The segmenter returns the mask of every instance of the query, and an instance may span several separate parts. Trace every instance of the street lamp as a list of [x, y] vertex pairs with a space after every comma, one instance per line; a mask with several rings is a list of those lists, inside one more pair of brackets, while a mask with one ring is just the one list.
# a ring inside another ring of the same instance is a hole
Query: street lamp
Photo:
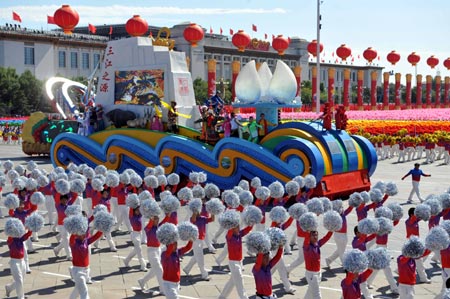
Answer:
[[316, 56], [317, 60], [316, 61], [317, 72], [316, 91], [316, 113], [320, 114], [320, 77], [321, 79], [320, 72], [320, 31], [321, 27], [320, 20], [321, 22], [320, 8], [320, 4], [324, 1], [320, 0], [317, 0], [317, 39]]

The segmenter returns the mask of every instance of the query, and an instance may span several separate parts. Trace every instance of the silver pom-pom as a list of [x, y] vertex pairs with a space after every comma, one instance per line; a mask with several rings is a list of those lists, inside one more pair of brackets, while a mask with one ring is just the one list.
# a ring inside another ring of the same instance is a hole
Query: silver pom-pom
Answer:
[[386, 183], [382, 181], [379, 181], [375, 183], [372, 187], [374, 189], [379, 189], [383, 195], [384, 193], [385, 195], [387, 187]]
[[439, 214], [442, 210], [442, 206], [440, 200], [435, 196], [427, 198], [424, 202], [424, 204], [430, 206], [430, 211], [432, 216], [435, 216]]
[[198, 198], [195, 198], [190, 201], [189, 200], [188, 206], [191, 212], [194, 213], [200, 213], [202, 209], [202, 200]]
[[79, 194], [83, 193], [86, 187], [86, 183], [81, 179], [75, 179], [71, 181], [70, 182], [70, 186], [71, 192], [79, 193]]
[[146, 167], [144, 171], [144, 175], [145, 177], [150, 175], [154, 175], [155, 171], [154, 172], [154, 168], [150, 167]]
[[0, 187], [5, 187], [7, 182], [7, 180], [5, 176], [1, 174], [0, 175]]
[[31, 231], [36, 232], [40, 231], [41, 229], [44, 225], [44, 219], [39, 213], [35, 212], [36, 213], [33, 213], [29, 216], [25, 218], [25, 227], [29, 228]]
[[137, 188], [141, 186], [143, 181], [141, 177], [138, 175], [132, 175], [134, 176], [130, 176], [130, 181], [131, 185]]
[[363, 200], [363, 202], [367, 204], [368, 203], [371, 201], [371, 197], [369, 193], [370, 192], [365, 191], [361, 191], [363, 192], [360, 192], [360, 194]]
[[169, 214], [173, 212], [177, 211], [180, 206], [180, 202], [179, 201], [175, 196], [170, 195], [165, 198], [161, 200], [161, 208], [165, 214]]
[[205, 198], [205, 191], [203, 187], [199, 185], [195, 185], [192, 189], [192, 193], [194, 198], [201, 198], [201, 199]]
[[161, 243], [167, 246], [168, 245], [178, 241], [179, 237], [178, 230], [176, 226], [174, 224], [170, 223], [164, 223], [157, 229], [156, 234], [159, 241]]
[[165, 175], [165, 170], [163, 166], [159, 165], [158, 165], [154, 167], [154, 175], [157, 176], [161, 175]]
[[359, 207], [364, 201], [363, 198], [359, 192], [355, 192], [351, 194], [348, 200], [349, 205], [355, 208]]
[[127, 185], [130, 183], [130, 177], [128, 173], [124, 172], [119, 175], [119, 179], [122, 184]]
[[157, 177], [153, 175], [149, 175], [144, 177], [144, 181], [145, 185], [154, 189], [158, 188], [159, 185]]
[[154, 199], [152, 195], [148, 190], [145, 190], [138, 194], [140, 195], [138, 195], [140, 202], [141, 202], [148, 199]]
[[29, 191], [36, 190], [38, 186], [38, 184], [36, 180], [30, 177], [30, 178], [27, 179], [25, 184], [25, 188]]
[[25, 172], [25, 167], [21, 166], [23, 165], [18, 165], [16, 166], [15, 166], [14, 170], [21, 176], [23, 176]]
[[172, 173], [167, 176], [167, 180], [168, 184], [174, 186], [174, 185], [178, 185], [180, 181], [180, 179], [179, 175], [175, 173]]
[[296, 181], [292, 180], [290, 181], [288, 181], [285, 186], [286, 194], [287, 192], [288, 196], [296, 196], [299, 192], [300, 188], [299, 185]]
[[45, 201], [45, 197], [43, 193], [39, 192], [35, 192], [31, 195], [30, 200], [30, 202], [35, 205], [40, 205], [44, 203]]
[[219, 197], [220, 195], [220, 190], [217, 185], [216, 185], [212, 183], [209, 183], [205, 185], [204, 189], [205, 193], [205, 196], [208, 198]]
[[234, 192], [239, 195], [242, 191], [245, 191], [239, 186], [234, 186], [232, 190]]
[[161, 186], [166, 186], [167, 184], [167, 179], [165, 175], [158, 175], [157, 177], [158, 181], [158, 185]]
[[114, 225], [114, 218], [110, 213], [101, 211], [97, 213], [96, 213], [94, 217], [93, 224], [94, 228], [99, 231], [106, 233], [111, 232], [112, 228]]
[[253, 195], [250, 191], [244, 190], [239, 194], [239, 196], [240, 204], [245, 207], [252, 204], [254, 199]]
[[284, 186], [278, 181], [274, 181], [276, 182], [272, 182], [268, 187], [270, 191], [271, 197], [276, 198], [282, 198], [284, 194]]
[[[180, 201], [181, 200], [187, 202], [194, 198], [192, 189], [191, 189], [187, 187], [182, 187], [177, 193], [177, 195]], [[196, 198], [201, 198], [199, 197], [198, 197]]]
[[90, 179], [94, 179], [93, 178], [95, 174], [95, 171], [91, 167], [87, 167], [83, 169], [83, 174], [86, 178]]
[[346, 271], [353, 273], [361, 273], [365, 271], [368, 267], [369, 266], [369, 262], [367, 257], [365, 253], [358, 249], [353, 249], [350, 251], [345, 252], [343, 262], [343, 266]]
[[144, 217], [149, 218], [155, 217], [160, 215], [162, 211], [158, 203], [154, 200], [150, 199], [146, 199], [146, 200], [141, 201], [140, 210], [141, 213]]
[[319, 225], [318, 220], [318, 218], [316, 214], [311, 212], [306, 212], [308, 213], [304, 213], [299, 219], [299, 224], [303, 231], [317, 231]]
[[324, 209], [322, 201], [320, 198], [315, 197], [307, 201], [306, 204], [307, 207], [309, 212], [312, 212], [316, 214], [316, 215], [320, 215], [324, 213]]
[[338, 212], [338, 213], [342, 213], [344, 209], [343, 201], [340, 199], [336, 199], [332, 201], [331, 200], [332, 206], [332, 210]]
[[78, 172], [78, 166], [71, 162], [70, 162], [68, 166], [67, 167], [68, 170], [74, 172]]
[[43, 174], [41, 170], [37, 168], [36, 168], [32, 170], [30, 174], [30, 177], [35, 179], [37, 180], [39, 176], [42, 176]]
[[11, 180], [9, 181], [14, 181], [16, 179], [20, 177], [19, 173], [16, 171], [12, 169], [13, 170], [9, 170], [7, 173], [7, 177]]
[[17, 195], [13, 193], [9, 193], [6, 197], [4, 201], [4, 205], [7, 209], [11, 209], [13, 210], [19, 207], [20, 203], [20, 200]]
[[305, 204], [301, 203], [296, 203], [289, 207], [288, 212], [290, 216], [296, 220], [300, 220], [298, 219], [304, 214], [308, 212], [308, 209]]
[[299, 176], [295, 176], [293, 179], [293, 181], [296, 181], [301, 189], [302, 188], [305, 186], [305, 182], [303, 176], [297, 175]]
[[27, 170], [31, 172], [37, 168], [39, 166], [32, 160], [31, 160], [27, 162], [27, 167], [26, 165]]
[[411, 236], [405, 243], [402, 248], [402, 254], [403, 256], [415, 259], [420, 258], [424, 253], [426, 248], [424, 243], [419, 237], [415, 236]]
[[269, 253], [271, 248], [271, 243], [270, 238], [266, 233], [258, 231], [253, 231], [248, 234], [247, 238], [246, 243], [249, 253], [257, 254], [260, 253]]
[[240, 203], [239, 196], [231, 190], [225, 190], [222, 194], [222, 199], [228, 207], [235, 208], [237, 208], [238, 207]]
[[101, 181], [102, 181], [103, 186], [105, 184], [105, 180], [106, 180], [105, 176], [104, 176], [100, 174], [96, 174], [93, 179], [97, 179]]
[[322, 201], [322, 205], [325, 213], [326, 212], [333, 210], [332, 209], [332, 204], [329, 198], [325, 197], [322, 197], [318, 198]]
[[374, 188], [372, 188], [369, 192], [370, 198], [372, 202], [377, 203], [381, 202], [383, 198], [383, 194], [380, 189]]
[[79, 165], [78, 166], [78, 173], [83, 174], [85, 168], [90, 167], [86, 164], [84, 163]]
[[93, 189], [94, 190], [100, 192], [102, 192], [104, 188], [104, 183], [101, 179], [95, 178], [91, 181], [91, 185]]
[[69, 181], [62, 179], [60, 179], [55, 182], [55, 189], [59, 194], [64, 195], [69, 194], [70, 192], [70, 185]]
[[244, 190], [249, 191], [250, 189], [250, 185], [248, 181], [243, 179], [239, 181], [238, 186], [242, 188]]
[[427, 235], [425, 239], [425, 247], [432, 251], [440, 251], [447, 248], [450, 244], [450, 239], [449, 235], [445, 229], [439, 226], [436, 226], [431, 229]]
[[393, 220], [393, 214], [392, 210], [387, 207], [384, 207], [382, 206], [375, 209], [375, 216], [376, 218], [380, 217], [384, 217], [388, 219]]
[[392, 211], [393, 216], [392, 219], [393, 221], [397, 221], [401, 219], [402, 219], [404, 213], [403, 209], [400, 204], [396, 203], [390, 203], [386, 206]]
[[363, 219], [358, 223], [358, 230], [360, 233], [368, 235], [371, 234], [377, 233], [379, 229], [379, 225], [377, 220], [374, 218], [369, 218], [371, 217]]
[[58, 173], [56, 177], [56, 180], [61, 180], [61, 179], [63, 180], [67, 180], [68, 182], [69, 178], [68, 175], [65, 173]]
[[439, 226], [446, 230], [450, 237], [450, 220], [445, 220], [441, 222]]
[[439, 195], [439, 196], [443, 209], [447, 209], [450, 208], [450, 193], [443, 193]]
[[65, 214], [66, 216], [70, 216], [77, 215], [82, 213], [82, 207], [79, 205], [69, 205], [65, 210]]
[[226, 210], [225, 212], [220, 215], [218, 220], [221, 227], [227, 230], [231, 229], [235, 227], [239, 226], [240, 221], [240, 217], [239, 213], [234, 210]]
[[259, 188], [258, 186], [255, 192], [255, 195], [257, 199], [267, 200], [270, 196], [270, 192], [269, 188], [268, 188], [264, 186], [260, 186]]
[[256, 189], [257, 188], [262, 186], [261, 181], [259, 177], [254, 177], [251, 181], [250, 185], [251, 187]]
[[385, 193], [389, 195], [390, 196], [394, 196], [398, 194], [398, 188], [395, 182], [390, 182], [386, 183], [386, 188]]
[[26, 181], [21, 178], [23, 177], [19, 177], [15, 179], [14, 180], [11, 185], [12, 185], [13, 189], [19, 190], [23, 190], [25, 188], [26, 182]]
[[392, 232], [393, 228], [393, 221], [385, 217], [380, 217], [375, 219], [378, 221], [379, 230], [378, 228], [377, 234], [381, 236], [384, 235], [389, 234]]
[[37, 178], [37, 182], [39, 186], [40, 187], [44, 187], [48, 185], [49, 184], [49, 180], [46, 176], [42, 175], [41, 175]]
[[112, 172], [108, 172], [106, 175], [105, 180], [105, 184], [109, 187], [115, 188], [116, 187], [120, 184], [120, 179], [118, 174]]
[[261, 211], [258, 207], [251, 205], [247, 207], [246, 207], [243, 212], [243, 220], [244, 224], [248, 226], [252, 226], [256, 224], [261, 223], [263, 216]]
[[197, 184], [199, 183], [199, 173], [197, 172], [193, 172], [189, 173], [189, 179], [192, 183]]
[[207, 179], [207, 174], [204, 172], [199, 172], [199, 176], [198, 179], [199, 183], [205, 183]]
[[161, 201], [168, 197], [168, 196], [172, 196], [172, 193], [168, 190], [166, 190], [164, 191], [159, 194], [160, 198]]
[[140, 204], [139, 196], [137, 194], [133, 193], [129, 194], [128, 194], [126, 198], [126, 206], [127, 206], [132, 209], [133, 209], [137, 208]]
[[429, 205], [423, 204], [418, 204], [415, 209], [415, 211], [414, 213], [416, 217], [422, 220], [427, 221], [430, 219], [431, 215], [431, 208]]
[[17, 218], [8, 218], [5, 224], [5, 228], [4, 231], [7, 236], [14, 238], [18, 238], [22, 237], [25, 233], [25, 228], [22, 222]]
[[267, 229], [266, 228], [265, 233], [269, 236], [271, 243], [271, 251], [276, 250], [281, 246], [285, 245], [287, 240], [285, 232], [281, 229], [276, 227], [271, 227]]
[[96, 175], [97, 174], [106, 175], [107, 169], [104, 165], [97, 165], [94, 170], [95, 170]]
[[70, 216], [64, 219], [64, 226], [68, 233], [70, 234], [81, 235], [85, 235], [88, 229], [88, 222], [87, 218], [80, 214], [76, 215]]
[[123, 171], [128, 174], [130, 177], [134, 175], [138, 175], [137, 174], [135, 170], [131, 168], [128, 168]]
[[55, 182], [57, 179], [57, 174], [53, 171], [49, 173], [48, 176], [49, 180], [53, 182]]
[[389, 266], [391, 258], [386, 249], [387, 248], [379, 247], [378, 248], [370, 249], [366, 251], [366, 254], [369, 264], [368, 266], [370, 269], [379, 270], [383, 269]]
[[213, 215], [218, 215], [224, 212], [225, 208], [225, 207], [220, 199], [216, 198], [213, 198], [208, 201], [207, 201], [205, 205], [206, 209], [207, 212]]
[[97, 214], [99, 212], [108, 212], [108, 210], [106, 206], [102, 204], [97, 204], [93, 209], [93, 214], [95, 218], [95, 214]]
[[316, 187], [317, 181], [316, 183], [316, 178], [311, 174], [309, 174], [304, 177], [305, 187], [312, 189]]
[[180, 223], [177, 227], [180, 240], [185, 241], [193, 241], [197, 239], [198, 239], [199, 233], [197, 226], [187, 221], [185, 221]]
[[341, 215], [337, 212], [333, 211], [329, 211], [324, 214], [323, 219], [323, 225], [327, 231], [339, 231], [342, 227], [343, 221]]
[[14, 163], [10, 160], [8, 160], [4, 162], [3, 165], [4, 169], [8, 171], [12, 169], [14, 165]]
[[285, 208], [281, 206], [277, 206], [272, 208], [269, 214], [271, 220], [277, 223], [281, 223], [285, 222], [288, 218], [288, 214]]

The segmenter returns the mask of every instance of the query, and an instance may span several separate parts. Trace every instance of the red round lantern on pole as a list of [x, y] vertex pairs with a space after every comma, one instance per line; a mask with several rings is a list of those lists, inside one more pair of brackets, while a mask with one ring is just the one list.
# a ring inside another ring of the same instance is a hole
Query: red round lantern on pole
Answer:
[[232, 40], [233, 45], [237, 47], [239, 52], [243, 52], [246, 50], [245, 49], [251, 41], [250, 35], [246, 33], [242, 30], [238, 30], [238, 32], [233, 35]]
[[368, 47], [363, 53], [363, 57], [370, 63], [375, 59], [376, 59], [377, 55], [377, 51], [375, 50], [371, 47]]
[[289, 45], [289, 40], [282, 35], [278, 35], [277, 37], [273, 39], [272, 43], [272, 47], [277, 51], [279, 55], [284, 55], [285, 50], [288, 49]]
[[[308, 44], [307, 49], [309, 53], [315, 57], [317, 56], [317, 40], [314, 40]], [[320, 54], [323, 50], [323, 48], [324, 48], [322, 43], [320, 43]]]
[[134, 15], [133, 17], [128, 20], [125, 27], [128, 34], [132, 36], [141, 36], [145, 34], [148, 30], [148, 24], [146, 20], [142, 18], [138, 15]]
[[194, 23], [192, 23], [184, 29], [183, 35], [186, 41], [190, 43], [192, 47], [196, 47], [198, 42], [202, 40], [204, 37], [204, 32], [202, 28], [198, 25]]
[[400, 54], [399, 54], [394, 50], [390, 52], [387, 56], [387, 60], [393, 65], [395, 65], [400, 59]]
[[344, 61], [346, 61], [347, 58], [351, 56], [351, 49], [344, 44], [341, 45], [341, 46], [337, 48], [336, 53], [338, 57], [339, 57]]
[[427, 63], [432, 69], [437, 65], [439, 64], [439, 59], [437, 58], [433, 55], [431, 56], [427, 59]]
[[62, 5], [62, 7], [55, 11], [53, 18], [56, 25], [63, 29], [65, 34], [71, 34], [73, 30], [78, 23], [79, 19], [79, 15], [78, 14], [74, 9], [69, 6], [71, 5]]
[[445, 59], [443, 63], [444, 65], [447, 69], [448, 70], [450, 70], [450, 57], [446, 59]]
[[411, 63], [412, 66], [414, 66], [420, 61], [420, 57], [416, 52], [412, 52], [407, 58], [408, 62]]

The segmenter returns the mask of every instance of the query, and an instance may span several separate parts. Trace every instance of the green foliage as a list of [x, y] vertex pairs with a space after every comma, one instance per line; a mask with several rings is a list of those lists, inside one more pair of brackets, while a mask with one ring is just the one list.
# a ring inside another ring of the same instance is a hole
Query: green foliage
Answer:
[[208, 97], [207, 92], [208, 89], [207, 82], [198, 77], [193, 82], [194, 94], [197, 106], [203, 104]]

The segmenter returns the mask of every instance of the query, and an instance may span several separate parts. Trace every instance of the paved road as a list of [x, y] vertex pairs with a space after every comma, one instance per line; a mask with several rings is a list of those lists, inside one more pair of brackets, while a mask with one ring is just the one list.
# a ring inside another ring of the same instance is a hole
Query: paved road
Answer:
[[[150, 298], [151, 294], [144, 294], [138, 288], [137, 280], [144, 275], [140, 272], [137, 260], [131, 262], [132, 267], [128, 269], [124, 268], [123, 259], [128, 253], [131, 248], [130, 236], [122, 232], [114, 235], [118, 250], [116, 253], [109, 252], [106, 241], [102, 241], [99, 249], [95, 250], [91, 258], [91, 271], [94, 283], [88, 287], [91, 298], [107, 299], [124, 298]], [[68, 277], [68, 268], [71, 264], [62, 258], [56, 259], [51, 249], [57, 244], [54, 235], [47, 226], [41, 231], [39, 243], [35, 243], [38, 252], [30, 255], [30, 265], [33, 272], [25, 277], [25, 291], [29, 298], [67, 298], [72, 290], [73, 284]], [[199, 298], [217, 298], [229, 276], [226, 267], [219, 268], [215, 265], [213, 254], [205, 252], [205, 261], [208, 268], [212, 268], [211, 281], [207, 282], [201, 281], [198, 269], [194, 267], [189, 277], [182, 276], [180, 298], [194, 299]], [[377, 170], [372, 179], [373, 184], [379, 180], [397, 182], [399, 194], [390, 198], [388, 202], [394, 201], [404, 204], [411, 188], [410, 178], [404, 181], [399, 179], [413, 166], [412, 162], [397, 164], [392, 160], [379, 162]], [[433, 193], [441, 193], [449, 187], [448, 172], [450, 166], [435, 163], [422, 166], [423, 171], [432, 174], [432, 178], [424, 178], [421, 183], [421, 191], [424, 196]], [[331, 270], [323, 268], [323, 279], [321, 285], [322, 298], [340, 298], [340, 283], [344, 276], [342, 267], [335, 262]], [[441, 271], [436, 265], [427, 261], [425, 265], [432, 284], [422, 284], [415, 286], [416, 298], [434, 298], [441, 288]], [[290, 279], [297, 291], [295, 295], [284, 295], [278, 273], [274, 275], [273, 283], [275, 292], [279, 298], [303, 298], [306, 291], [306, 283], [304, 279], [304, 265], [291, 272]], [[22, 153], [19, 146], [5, 145], [0, 145], [0, 160], [10, 159], [17, 163], [24, 163], [31, 159], [37, 162], [41, 168], [51, 169], [50, 159], [37, 157], [29, 158]], [[8, 263], [9, 259], [3, 230], [5, 219], [0, 219], [0, 285], [3, 286], [11, 280]], [[404, 220], [395, 229], [389, 239], [389, 248], [393, 256], [397, 258], [405, 238]], [[391, 295], [383, 274], [379, 273], [374, 283], [375, 288], [371, 290], [375, 298], [396, 298]], [[248, 294], [253, 296], [255, 288], [251, 270], [254, 262], [253, 258], [245, 258], [244, 284]], [[322, 249], [322, 261], [327, 256], [336, 248], [332, 238]], [[356, 221], [355, 212], [348, 216], [349, 238]], [[297, 250], [293, 250], [293, 255], [285, 256], [287, 265], [297, 256]], [[424, 237], [428, 229], [425, 224], [421, 222], [421, 233]], [[219, 225], [214, 222], [209, 232], [215, 232]], [[186, 264], [191, 256], [187, 256], [182, 262], [182, 266]], [[156, 286], [156, 280], [152, 279], [149, 286]], [[294, 226], [288, 229], [288, 234], [294, 233]], [[5, 296], [5, 289], [0, 289], [1, 296]], [[233, 292], [230, 298], [237, 298], [237, 294]], [[413, 205], [404, 205], [405, 211]], [[6, 212], [3, 207], [2, 213]]]

